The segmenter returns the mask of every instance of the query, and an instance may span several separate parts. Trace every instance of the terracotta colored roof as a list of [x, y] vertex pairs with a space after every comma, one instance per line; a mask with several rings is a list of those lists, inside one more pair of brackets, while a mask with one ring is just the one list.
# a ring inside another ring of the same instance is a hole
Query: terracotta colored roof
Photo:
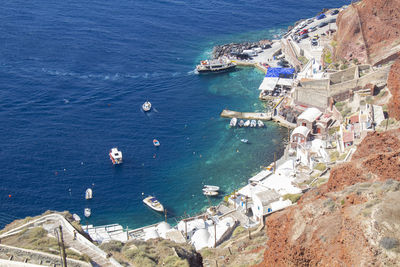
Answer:
[[354, 115], [349, 118], [351, 124], [359, 123], [359, 118], [358, 114]]
[[352, 131], [346, 131], [344, 132], [343, 133], [343, 142], [345, 143], [349, 142], [353, 142], [354, 140], [354, 132]]

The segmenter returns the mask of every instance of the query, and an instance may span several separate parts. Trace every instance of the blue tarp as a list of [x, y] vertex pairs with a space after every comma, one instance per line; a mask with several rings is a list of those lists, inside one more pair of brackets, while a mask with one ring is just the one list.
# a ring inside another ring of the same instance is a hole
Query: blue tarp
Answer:
[[269, 77], [284, 78], [293, 78], [293, 73], [294, 75], [295, 69], [293, 68], [278, 68], [280, 67], [274, 68], [270, 67], [269, 69], [268, 67], [267, 73], [265, 77]]

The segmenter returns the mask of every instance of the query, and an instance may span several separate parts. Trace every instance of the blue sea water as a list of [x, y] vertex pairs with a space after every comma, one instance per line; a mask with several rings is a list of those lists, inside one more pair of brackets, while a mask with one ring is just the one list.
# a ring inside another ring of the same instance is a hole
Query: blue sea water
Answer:
[[[201, 193], [202, 183], [219, 185], [226, 194], [246, 184], [248, 178], [273, 160], [273, 153], [281, 154], [287, 130], [270, 122], [265, 129], [228, 129], [228, 120], [218, 117], [223, 108], [246, 111], [261, 111], [265, 108], [258, 98], [257, 89], [264, 76], [260, 71], [249, 68], [240, 68], [234, 72], [217, 75], [198, 76], [192, 71], [199, 60], [208, 57], [214, 45], [228, 42], [272, 38], [299, 19], [313, 16], [325, 7], [337, 7], [350, 2], [342, 0], [272, 0], [268, 1], [214, 0], [183, 1], [178, 0], [54, 1], [15, 1], [2, 1], [0, 16], [0, 227], [16, 218], [36, 215], [48, 210], [68, 210], [82, 216], [85, 207], [92, 208], [92, 215], [88, 222], [95, 225], [118, 223], [133, 228], [160, 221], [163, 217], [145, 207], [142, 202], [142, 193], [156, 195], [168, 210], [171, 217], [197, 213], [209, 205], [209, 201]], [[108, 150], [115, 145], [123, 151], [124, 165], [113, 167], [108, 157]], [[155, 108], [147, 115], [139, 107], [148, 98]], [[87, 187], [93, 187], [94, 198], [88, 202], [83, 198]], [[151, 144], [155, 137], [162, 143], [158, 149]], [[252, 144], [246, 145], [240, 142], [241, 138], [248, 138]], [[216, 204], [221, 198], [209, 200]]]

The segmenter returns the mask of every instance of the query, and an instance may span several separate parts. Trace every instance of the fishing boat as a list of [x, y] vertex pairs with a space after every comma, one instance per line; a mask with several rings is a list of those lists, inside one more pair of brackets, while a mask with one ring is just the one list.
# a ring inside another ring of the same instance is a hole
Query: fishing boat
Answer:
[[85, 193], [85, 197], [87, 200], [92, 199], [93, 195], [92, 189], [90, 188], [88, 188]]
[[151, 110], [151, 106], [152, 107], [150, 102], [148, 101], [146, 101], [142, 106], [143, 111], [147, 112]]
[[251, 120], [250, 127], [254, 128], [255, 126], [256, 128], [257, 124], [256, 120]]
[[258, 120], [257, 123], [258, 127], [262, 128], [263, 126], [264, 128], [264, 123], [260, 120]]
[[110, 158], [111, 160], [114, 165], [117, 165], [122, 163], [122, 152], [117, 149], [119, 148], [112, 148], [109, 153]]
[[208, 185], [204, 185], [203, 187], [203, 191], [217, 191], [221, 188], [218, 186]]
[[207, 196], [216, 196], [220, 193], [217, 191], [203, 191], [203, 194]]
[[241, 120], [240, 121], [238, 124], [239, 127], [243, 127], [244, 126], [244, 122], [245, 121]]
[[207, 73], [222, 72], [232, 70], [236, 67], [236, 64], [227, 59], [226, 59], [220, 58], [222, 59], [205, 60], [201, 61], [199, 65], [195, 66], [198, 73]]
[[147, 206], [154, 210], [159, 212], [163, 212], [164, 210], [164, 208], [162, 204], [153, 196], [149, 196], [142, 200]]
[[153, 139], [153, 145], [157, 147], [160, 146], [160, 142], [156, 139]]
[[251, 120], [247, 120], [244, 124], [244, 127], [249, 127], [251, 122], [249, 121]]
[[85, 208], [84, 211], [84, 216], [86, 217], [90, 217], [91, 215], [91, 209], [89, 208]]
[[232, 118], [230, 122], [230, 126], [233, 127], [235, 127], [237, 124], [237, 118]]
[[240, 141], [243, 143], [248, 143], [248, 139], [241, 139]]

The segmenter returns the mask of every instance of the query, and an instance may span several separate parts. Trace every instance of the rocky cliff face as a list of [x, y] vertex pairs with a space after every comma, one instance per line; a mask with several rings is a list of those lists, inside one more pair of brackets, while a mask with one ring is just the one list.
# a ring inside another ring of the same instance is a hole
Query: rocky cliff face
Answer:
[[383, 133], [373, 133], [365, 138], [354, 155], [351, 162], [338, 166], [332, 171], [329, 182], [317, 189], [311, 190], [303, 196], [298, 205], [284, 211], [271, 215], [266, 221], [268, 240], [263, 262], [258, 266], [359, 266], [386, 265], [393, 266], [400, 262], [400, 233], [396, 230], [400, 228], [400, 206], [395, 204], [400, 200], [400, 144], [400, 130], [394, 130]]
[[371, 64], [379, 64], [389, 59], [395, 59], [396, 52], [400, 51], [400, 1], [396, 0], [363, 0], [350, 6], [339, 14], [337, 20], [338, 30], [336, 36], [337, 43], [335, 55], [337, 59], [344, 59], [349, 60], [357, 58], [359, 62], [367, 63], [368, 59]]
[[388, 77], [388, 80], [387, 84], [392, 96], [389, 103], [388, 104], [389, 112], [389, 116], [395, 118], [396, 120], [400, 120], [400, 59], [398, 59], [392, 66]]

